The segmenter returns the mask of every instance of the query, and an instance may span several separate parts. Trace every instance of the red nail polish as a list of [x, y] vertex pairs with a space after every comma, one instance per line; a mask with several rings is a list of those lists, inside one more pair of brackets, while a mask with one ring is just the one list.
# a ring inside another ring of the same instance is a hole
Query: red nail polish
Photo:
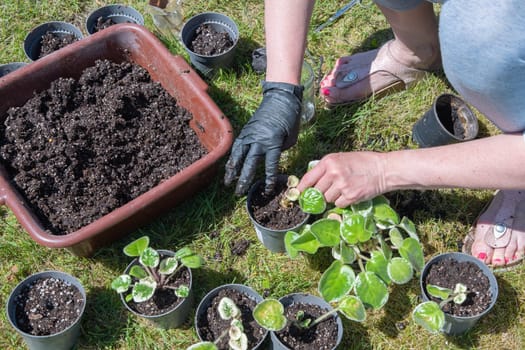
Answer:
[[504, 260], [506, 265], [509, 261], [509, 259], [505, 257]]
[[512, 258], [512, 260], [516, 260], [517, 258], [517, 257], [515, 254]]
[[324, 96], [329, 96], [330, 94], [330, 90], [327, 88], [323, 88], [322, 87], [321, 92]]
[[482, 260], [486, 259], [487, 255], [486, 253], [482, 252], [481, 251], [478, 255], [478, 259]]
[[492, 262], [496, 263], [500, 263], [502, 260], [498, 258], [492, 260], [494, 261]]

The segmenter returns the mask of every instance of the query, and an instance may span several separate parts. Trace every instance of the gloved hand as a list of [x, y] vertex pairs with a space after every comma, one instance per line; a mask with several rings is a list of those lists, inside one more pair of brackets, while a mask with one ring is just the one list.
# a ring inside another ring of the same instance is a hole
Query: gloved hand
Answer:
[[256, 168], [261, 158], [265, 157], [266, 179], [265, 193], [271, 193], [274, 189], [278, 172], [279, 159], [282, 151], [287, 149], [296, 144], [300, 121], [303, 87], [287, 83], [273, 82], [263, 82], [263, 99], [259, 107], [249, 121], [244, 127], [232, 146], [230, 157], [226, 165], [225, 184], [229, 185], [239, 176], [235, 192], [238, 196], [246, 193], [254, 179]]

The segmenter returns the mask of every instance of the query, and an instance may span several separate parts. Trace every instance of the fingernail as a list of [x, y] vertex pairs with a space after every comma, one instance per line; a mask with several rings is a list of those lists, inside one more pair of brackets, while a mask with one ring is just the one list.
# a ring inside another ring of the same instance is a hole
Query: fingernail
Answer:
[[481, 251], [478, 255], [478, 259], [482, 260], [486, 259], [487, 255], [486, 253], [482, 252]]
[[512, 258], [512, 260], [516, 260], [517, 259], [517, 255], [514, 255]]
[[329, 96], [330, 94], [330, 90], [327, 88], [323, 88], [322, 87], [321, 92], [324, 96]]
[[509, 261], [509, 259], [505, 257], [504, 260], [506, 265]]

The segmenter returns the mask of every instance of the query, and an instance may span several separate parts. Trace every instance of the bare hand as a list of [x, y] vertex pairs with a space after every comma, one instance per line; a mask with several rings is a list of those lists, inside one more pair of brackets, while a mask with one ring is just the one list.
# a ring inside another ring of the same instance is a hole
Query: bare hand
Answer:
[[345, 153], [334, 153], [326, 155], [315, 167], [304, 175], [297, 188], [301, 191], [309, 187], [314, 187], [323, 192], [326, 201], [333, 203], [338, 207], [343, 208], [351, 204], [374, 198], [378, 195], [386, 192], [384, 177], [384, 158], [381, 153], [373, 152], [349, 152]]

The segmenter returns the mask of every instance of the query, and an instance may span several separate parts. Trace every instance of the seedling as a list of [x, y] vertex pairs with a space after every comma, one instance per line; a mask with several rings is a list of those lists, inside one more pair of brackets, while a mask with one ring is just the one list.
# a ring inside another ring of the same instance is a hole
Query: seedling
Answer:
[[420, 304], [414, 309], [412, 316], [415, 322], [431, 332], [436, 333], [443, 329], [445, 322], [445, 314], [442, 309], [447, 303], [452, 302], [459, 305], [463, 304], [467, 297], [469, 292], [466, 286], [458, 282], [453, 290], [429, 284], [426, 288], [427, 293], [431, 296], [442, 300], [439, 304], [434, 301], [427, 301]]
[[301, 232], [288, 231], [285, 236], [285, 247], [290, 257], [295, 258], [301, 253], [314, 254], [322, 247], [331, 247], [333, 261], [321, 277], [318, 287], [319, 294], [328, 302], [336, 304], [336, 309], [349, 319], [360, 322], [364, 321], [366, 317], [365, 308], [380, 309], [385, 305], [389, 296], [388, 284], [405, 284], [413, 278], [415, 272], [421, 271], [424, 265], [424, 258], [422, 246], [416, 233], [415, 225], [406, 217], [400, 218], [383, 195], [345, 208], [328, 207], [321, 192], [314, 188], [308, 188], [299, 196], [299, 205], [304, 212], [312, 214], [323, 214], [321, 218], [309, 225], [305, 225]]
[[213, 342], [206, 341], [195, 344], [186, 349], [189, 350], [218, 350], [217, 344], [219, 343], [221, 339], [227, 335], [229, 336], [228, 346], [233, 350], [248, 350], [248, 340], [243, 328], [241, 317], [241, 312], [233, 300], [227, 297], [223, 297], [219, 302], [217, 311], [223, 320], [231, 320], [230, 327], [226, 330]]
[[149, 236], [143, 236], [124, 247], [123, 251], [125, 255], [138, 258], [139, 265], [133, 265], [130, 269], [129, 274], [123, 274], [113, 280], [110, 287], [118, 293], [127, 293], [131, 288], [131, 292], [125, 296], [125, 301], [128, 302], [132, 300], [138, 303], [146, 301], [153, 297], [156, 290], [162, 288], [172, 289], [177, 297], [184, 298], [189, 295], [189, 286], [185, 285], [174, 287], [169, 285], [170, 281], [184, 265], [189, 268], [198, 268], [202, 266], [204, 261], [199, 255], [195, 254], [188, 248], [183, 248], [175, 252], [174, 256], [170, 256], [166, 257], [161, 260], [161, 254], [157, 251], [149, 246]]
[[280, 201], [280, 205], [284, 208], [288, 208], [292, 206], [293, 202], [297, 201], [300, 195], [300, 191], [296, 188], [299, 183], [299, 179], [297, 176], [291, 175], [289, 175], [287, 181], [287, 189], [282, 197]]

